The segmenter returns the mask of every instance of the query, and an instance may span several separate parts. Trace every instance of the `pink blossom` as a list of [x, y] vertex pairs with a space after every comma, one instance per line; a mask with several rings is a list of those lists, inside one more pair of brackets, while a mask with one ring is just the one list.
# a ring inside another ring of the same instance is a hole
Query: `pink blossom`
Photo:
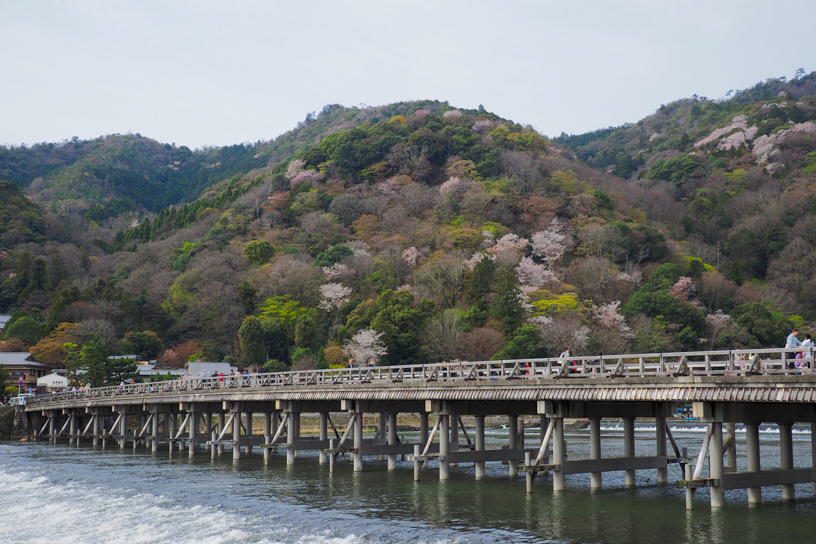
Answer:
[[339, 283], [326, 283], [320, 287], [322, 298], [321, 302], [319, 304], [319, 308], [327, 312], [329, 312], [336, 308], [338, 308], [345, 302], [349, 300], [349, 296], [351, 293], [351, 289]]
[[304, 169], [305, 165], [305, 161], [297, 160], [292, 160], [288, 166], [286, 174], [286, 177], [291, 180], [300, 172]]
[[671, 295], [687, 302], [696, 290], [696, 288], [691, 278], [683, 276], [681, 276], [675, 284], [671, 287], [670, 292]]
[[483, 259], [488, 259], [494, 261], [496, 260], [496, 256], [492, 254], [483, 252], [477, 252], [472, 255], [474, 256], [463, 262], [464, 266], [467, 270], [472, 271], [479, 262]]
[[561, 226], [557, 220], [553, 220], [547, 229], [533, 234], [531, 238], [532, 253], [543, 260], [550, 266], [564, 255], [566, 247], [566, 236], [561, 233]]
[[510, 249], [518, 251], [522, 251], [529, 245], [529, 241], [525, 238], [521, 238], [515, 234], [510, 233], [504, 236], [497, 241], [495, 245], [491, 246], [488, 251], [494, 254], [498, 254]]
[[405, 260], [409, 267], [413, 268], [417, 265], [422, 257], [422, 254], [420, 250], [413, 246], [404, 250], [402, 254], [403, 259]]
[[317, 183], [322, 182], [325, 177], [323, 173], [317, 170], [304, 170], [297, 173], [291, 180], [291, 185], [293, 186], [299, 183], [304, 182], [308, 182], [314, 185]]
[[345, 265], [340, 263], [336, 263], [331, 267], [321, 267], [327, 279], [331, 280], [336, 278], [345, 276], [350, 273], [350, 269]]
[[357, 360], [359, 365], [365, 365], [368, 361], [373, 360], [377, 361], [382, 356], [387, 354], [388, 350], [381, 340], [383, 333], [375, 331], [371, 329], [364, 329], [357, 333], [350, 341], [343, 345], [342, 351], [353, 360]]
[[534, 291], [549, 283], [557, 283], [558, 281], [554, 273], [548, 269], [545, 265], [535, 263], [531, 257], [523, 257], [515, 269], [516, 275], [520, 285], [521, 292], [529, 293]]
[[620, 301], [615, 301], [610, 303], [599, 306], [593, 306], [593, 316], [597, 325], [605, 329], [617, 332], [627, 338], [634, 338], [633, 330], [626, 324], [624, 316], [619, 313]]

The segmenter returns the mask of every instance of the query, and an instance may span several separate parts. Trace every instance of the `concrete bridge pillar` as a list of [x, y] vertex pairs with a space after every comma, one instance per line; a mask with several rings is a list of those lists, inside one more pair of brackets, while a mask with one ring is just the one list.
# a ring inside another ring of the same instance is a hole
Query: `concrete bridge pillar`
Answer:
[[[485, 415], [477, 415], [475, 418], [475, 451], [484, 451], [485, 447], [485, 437], [484, 433], [485, 427]], [[485, 461], [477, 461], [474, 463], [475, 475], [476, 479], [484, 478], [485, 474]]]
[[448, 455], [450, 451], [450, 414], [440, 414], [439, 417], [441, 418], [440, 427], [439, 464], [439, 476], [440, 480], [445, 480], [449, 479], [449, 466]]
[[[779, 423], [780, 447], [780, 468], [784, 470], [789, 470], [794, 468], [793, 457], [792, 430], [792, 424], [788, 423]], [[782, 500], [789, 501], [795, 499], [795, 486], [791, 484], [782, 485]]]
[[[509, 434], [508, 447], [510, 450], [514, 450], [518, 449], [519, 417], [516, 415], [510, 415], [508, 418], [508, 426]], [[510, 476], [513, 477], [518, 475], [518, 461], [514, 459], [508, 461], [508, 471]]]
[[189, 439], [188, 444], [188, 455], [195, 455], [196, 436], [199, 434], [200, 428], [200, 420], [201, 414], [198, 412], [191, 412], [189, 417], [188, 428]]
[[[264, 412], [264, 444], [268, 446], [271, 442], [272, 436], [272, 420], [273, 414], [270, 412]], [[270, 458], [270, 448], [266, 447], [263, 451], [264, 455], [264, 465], [268, 465]]]
[[[253, 423], [254, 414], [250, 411], [245, 413], [245, 435], [250, 438], [254, 436]], [[249, 456], [252, 452], [252, 444], [251, 442], [246, 445], [245, 451]]]
[[238, 409], [232, 412], [233, 416], [233, 445], [232, 449], [233, 455], [233, 459], [237, 460], [241, 458], [241, 448], [240, 444], [241, 432], [241, 411]]
[[287, 433], [287, 444], [289, 444], [289, 448], [287, 450], [287, 464], [289, 465], [294, 464], [297, 456], [294, 447], [294, 442], [300, 438], [300, 417], [301, 413], [298, 411], [291, 411], [289, 413]]
[[[812, 467], [816, 468], [816, 422], [811, 422], [811, 440], [812, 462]], [[814, 494], [816, 494], [816, 481], [813, 485], [814, 487]]]
[[[328, 440], [328, 412], [319, 412], [319, 440], [322, 441]], [[322, 448], [319, 452], [319, 464], [327, 464], [327, 455]]]
[[151, 438], [151, 446], [152, 452], [158, 452], [158, 444], [159, 440], [158, 436], [159, 430], [159, 422], [160, 414], [156, 411], [152, 413], [153, 417], [152, 421]]
[[[630, 418], [624, 418], [624, 456], [630, 458], [635, 458], [635, 418], [628, 417]], [[636, 470], [625, 470], [625, 486], [630, 487], [635, 486], [636, 482]]]
[[98, 446], [99, 442], [102, 432], [101, 418], [102, 418], [101, 414], [96, 410], [93, 415], [94, 419], [93, 426], [93, 440], [92, 442], [93, 446]]
[[127, 419], [128, 415], [127, 412], [123, 412], [121, 417], [119, 425], [120, 427], [119, 431], [120, 435], [119, 443], [120, 449], [124, 449], [126, 445], [127, 435]]
[[[759, 427], [759, 423], [745, 423], [746, 435], [747, 472], [758, 472], [761, 470], [760, 461]], [[748, 488], [748, 500], [749, 504], [761, 504], [762, 500], [762, 491], [761, 487]]]
[[56, 438], [55, 434], [56, 432], [55, 428], [56, 420], [56, 412], [52, 411], [51, 410], [49, 418], [49, 439], [52, 443], [56, 443]]
[[68, 411], [68, 417], [70, 418], [69, 431], [69, 444], [78, 444], [78, 415], [76, 409], [72, 409]]
[[363, 443], [363, 414], [360, 412], [355, 412], [351, 414], [355, 422], [353, 430], [353, 447], [355, 451], [352, 453], [353, 465], [353, 470], [356, 472], [363, 470], [363, 458], [361, 450]]
[[[387, 413], [387, 443], [389, 446], [393, 446], [397, 444], [397, 413], [393, 412]], [[397, 466], [397, 454], [388, 454], [387, 459], [387, 463], [388, 470], [395, 470]]]
[[[723, 473], [723, 457], [724, 453], [723, 448], [723, 435], [721, 422], [713, 423], [713, 432], [711, 437], [709, 461], [709, 468], [710, 478], [717, 479], [722, 479]], [[722, 485], [712, 485], [710, 488], [710, 499], [712, 508], [724, 507], [724, 490]]]
[[[595, 460], [599, 460], [602, 458], [601, 447], [601, 418], [589, 418], [590, 428], [590, 459]], [[591, 472], [591, 489], [602, 489], [602, 472]]]
[[[565, 458], [565, 447], [563, 418], [556, 416], [553, 431], [553, 445], [552, 449], [553, 455], [552, 464], [563, 465]], [[553, 473], [553, 491], [561, 491], [565, 490], [565, 475], [560, 469]]]
[[426, 412], [420, 412], [420, 433], [419, 440], [423, 447], [427, 443], [429, 434], [429, 414]]
[[[656, 437], [656, 456], [661, 457], [659, 456], [667, 457], [667, 447], [666, 418], [659, 415], [655, 417]], [[667, 468], [659, 468], [657, 471], [657, 479], [658, 483], [668, 483], [668, 472]]]
[[175, 414], [172, 413], [165, 416], [165, 423], [169, 430], [168, 449], [170, 454], [174, 453], [173, 452], [175, 435], [177, 434], [177, 420]]

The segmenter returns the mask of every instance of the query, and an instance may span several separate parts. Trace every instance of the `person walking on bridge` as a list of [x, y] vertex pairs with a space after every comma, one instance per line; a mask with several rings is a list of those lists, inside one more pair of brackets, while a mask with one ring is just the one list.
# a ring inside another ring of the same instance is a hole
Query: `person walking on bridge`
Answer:
[[[794, 328], [788, 336], [786, 340], [786, 349], [791, 349], [800, 347], [802, 343], [798, 338], [798, 328]], [[788, 368], [794, 368], [794, 362], [790, 362], [787, 364]]]

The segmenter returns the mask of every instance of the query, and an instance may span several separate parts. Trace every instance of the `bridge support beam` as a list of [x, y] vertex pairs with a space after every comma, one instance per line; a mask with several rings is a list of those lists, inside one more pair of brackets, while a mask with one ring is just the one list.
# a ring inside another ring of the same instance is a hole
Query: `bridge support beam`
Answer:
[[73, 409], [66, 411], [70, 419], [69, 430], [69, 444], [78, 444], [78, 419], [77, 410]]
[[[518, 449], [519, 417], [516, 415], [510, 415], [508, 418], [508, 428], [509, 434], [508, 445], [508, 449], [513, 450]], [[508, 470], [509, 476], [514, 477], [518, 475], [518, 460], [508, 460]]]
[[[225, 412], [222, 411], [218, 413], [218, 437], [222, 434], [225, 428]], [[217, 454], [224, 454], [225, 451], [223, 443], [219, 443], [217, 447]]]
[[[565, 458], [565, 453], [564, 422], [562, 417], [553, 418], [555, 422], [553, 430], [553, 444], [552, 448], [553, 456], [552, 463], [555, 465], [563, 465]], [[553, 491], [561, 491], [565, 490], [565, 474], [560, 470], [556, 470], [553, 474]]]
[[439, 476], [440, 480], [449, 480], [449, 464], [448, 457], [450, 450], [450, 427], [449, 423], [450, 419], [450, 414], [440, 414], [439, 417], [441, 418], [440, 427], [440, 432], [439, 455], [438, 461], [439, 465]]
[[[475, 451], [482, 452], [485, 450], [485, 415], [477, 415], [475, 418]], [[474, 464], [475, 476], [477, 480], [485, 477], [485, 461], [476, 461]]]
[[[779, 423], [780, 449], [780, 468], [783, 470], [790, 470], [794, 468], [793, 462], [792, 423]], [[795, 499], [795, 486], [792, 484], [784, 484], [782, 487], [782, 499], [785, 501], [790, 501]]]
[[[757, 473], [761, 471], [760, 460], [759, 423], [745, 423], [746, 434], [747, 472], [753, 473]], [[749, 504], [761, 504], [762, 500], [762, 491], [761, 487], [752, 487], [748, 489], [748, 500]]]
[[[390, 446], [394, 446], [398, 444], [397, 433], [397, 413], [393, 412], [389, 412], [387, 415], [387, 444]], [[395, 470], [397, 467], [397, 454], [389, 453], [387, 457], [387, 466], [388, 470]]]
[[299, 409], [296, 411], [290, 411], [289, 413], [287, 433], [287, 442], [288, 446], [287, 453], [287, 465], [293, 465], [297, 456], [297, 454], [293, 444], [300, 438], [300, 419], [301, 413]]
[[[635, 458], [635, 418], [624, 418], [624, 457], [631, 458]], [[636, 485], [636, 470], [625, 470], [625, 485], [628, 487], [632, 487]]]
[[[656, 450], [655, 455], [659, 457], [661, 456], [666, 457], [667, 455], [667, 435], [666, 428], [667, 422], [665, 417], [659, 415], [655, 417], [656, 441]], [[664, 484], [668, 482], [668, 468], [657, 468], [657, 482], [660, 484]]]
[[240, 410], [234, 410], [233, 413], [233, 443], [232, 447], [233, 459], [237, 460], [241, 458], [241, 448], [240, 444], [241, 434], [241, 414]]
[[200, 427], [200, 419], [201, 413], [193, 411], [189, 413], [188, 432], [189, 439], [188, 444], [188, 455], [192, 456], [195, 455], [195, 451], [196, 437], [199, 433]]
[[[713, 432], [711, 438], [709, 460], [709, 470], [710, 478], [722, 482], [723, 474], [723, 442], [722, 423], [713, 423]], [[724, 507], [724, 491], [722, 483], [715, 485], [713, 482], [710, 488], [710, 499], [712, 508]]]
[[169, 429], [168, 450], [172, 456], [173, 450], [173, 440], [177, 432], [177, 418], [175, 413], [165, 414], [165, 419], [166, 425]]
[[[811, 437], [812, 467], [816, 469], [816, 422], [811, 422]], [[814, 494], [816, 494], [816, 481], [813, 485], [814, 490]]]
[[[272, 437], [272, 421], [273, 413], [269, 412], [264, 412], [264, 444], [267, 446], [271, 443]], [[263, 448], [264, 460], [264, 465], [268, 465], [270, 458], [270, 448], [268, 447]]]
[[154, 453], [158, 451], [158, 447], [159, 439], [158, 435], [159, 433], [159, 420], [160, 414], [154, 410], [153, 414], [151, 434], [151, 449]]
[[[253, 427], [254, 421], [254, 415], [252, 410], [245, 412], [245, 435], [250, 438], [254, 435], [254, 431]], [[249, 440], [246, 446], [246, 450], [247, 455], [251, 455], [253, 442]]]
[[[326, 412], [319, 412], [319, 440], [322, 441], [328, 440], [328, 418], [329, 414]], [[327, 454], [320, 450], [319, 455], [319, 464], [322, 465], [327, 463]]]
[[354, 419], [353, 436], [353, 445], [354, 451], [352, 452], [353, 468], [355, 472], [363, 471], [363, 457], [362, 453], [363, 437], [363, 413], [359, 412], [354, 412], [351, 417]]
[[[602, 458], [601, 449], [601, 418], [590, 418], [590, 459], [595, 460], [599, 460]], [[591, 475], [591, 489], [596, 490], [602, 488], [602, 472], [593, 472]]]
[[429, 432], [429, 414], [426, 411], [420, 412], [420, 444], [426, 444], [428, 440]]

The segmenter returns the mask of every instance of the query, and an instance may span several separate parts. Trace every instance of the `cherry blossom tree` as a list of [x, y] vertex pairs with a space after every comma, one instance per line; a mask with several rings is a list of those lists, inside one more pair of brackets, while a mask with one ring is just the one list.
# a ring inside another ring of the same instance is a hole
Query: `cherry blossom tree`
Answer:
[[288, 166], [286, 174], [286, 177], [291, 180], [296, 177], [299, 173], [303, 171], [305, 166], [305, 161], [297, 160], [292, 160]]
[[710, 348], [713, 349], [724, 340], [725, 337], [732, 322], [730, 316], [722, 312], [723, 311], [718, 309], [716, 313], [707, 315], [705, 319], [706, 323], [706, 327], [709, 345]]
[[339, 308], [344, 302], [348, 301], [351, 293], [351, 289], [339, 283], [332, 283], [322, 284], [320, 288], [322, 299], [319, 304], [319, 308], [327, 312], [329, 312], [336, 308]]
[[550, 266], [563, 256], [566, 248], [566, 236], [561, 233], [561, 226], [555, 218], [547, 229], [543, 231], [537, 232], [531, 236], [532, 253], [536, 256], [540, 258]]
[[696, 291], [696, 287], [690, 277], [681, 276], [675, 284], [671, 287], [670, 292], [671, 295], [687, 302]]
[[523, 257], [515, 269], [516, 276], [520, 285], [520, 289], [525, 293], [530, 293], [549, 283], [557, 283], [558, 280], [553, 272], [547, 269], [545, 265], [535, 263], [531, 257]]
[[498, 240], [495, 245], [488, 248], [486, 250], [496, 255], [497, 255], [508, 250], [522, 251], [529, 245], [529, 241], [525, 238], [522, 238], [515, 234], [509, 233]]
[[342, 350], [352, 361], [356, 359], [359, 365], [364, 365], [371, 360], [377, 361], [388, 352], [387, 348], [384, 344], [381, 339], [384, 333], [378, 332], [371, 329], [365, 329], [360, 331], [349, 341], [343, 345]]
[[335, 263], [332, 267], [321, 267], [326, 277], [326, 279], [331, 280], [349, 275], [351, 272], [348, 266], [344, 264], [339, 263]]
[[402, 258], [407, 262], [408, 266], [412, 268], [416, 266], [419, 262], [422, 257], [422, 254], [420, 250], [413, 246], [406, 249], [402, 252]]
[[624, 316], [619, 313], [621, 301], [616, 301], [598, 306], [593, 306], [593, 316], [595, 324], [606, 330], [617, 332], [622, 336], [626, 338], [633, 338], [634, 334], [631, 328], [626, 324]]

